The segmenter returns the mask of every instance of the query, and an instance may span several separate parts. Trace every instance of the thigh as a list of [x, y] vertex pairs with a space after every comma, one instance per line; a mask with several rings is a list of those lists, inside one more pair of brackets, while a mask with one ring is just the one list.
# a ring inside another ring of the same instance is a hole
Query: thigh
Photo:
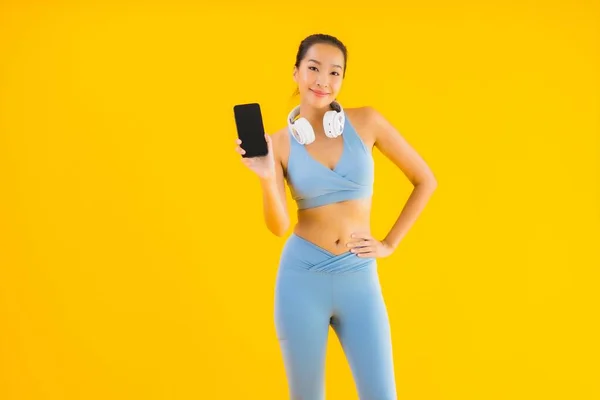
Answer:
[[332, 325], [339, 339], [352, 371], [360, 398], [365, 399], [391, 400], [396, 399], [396, 391], [390, 326], [386, 307], [379, 283], [376, 266], [367, 270], [356, 273], [335, 281], [334, 292], [334, 307], [335, 313]]
[[313, 399], [317, 400], [324, 399], [325, 360], [327, 339], [331, 312], [331, 284], [326, 275], [305, 271], [284, 270], [279, 273], [277, 279], [275, 299], [275, 326], [287, 376], [290, 398], [296, 400]]

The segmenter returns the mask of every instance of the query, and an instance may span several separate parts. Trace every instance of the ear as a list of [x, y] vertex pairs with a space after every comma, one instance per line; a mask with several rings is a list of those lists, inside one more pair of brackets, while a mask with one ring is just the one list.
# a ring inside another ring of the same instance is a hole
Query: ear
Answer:
[[294, 82], [297, 83], [297, 76], [298, 70], [296, 66], [294, 66], [293, 77]]

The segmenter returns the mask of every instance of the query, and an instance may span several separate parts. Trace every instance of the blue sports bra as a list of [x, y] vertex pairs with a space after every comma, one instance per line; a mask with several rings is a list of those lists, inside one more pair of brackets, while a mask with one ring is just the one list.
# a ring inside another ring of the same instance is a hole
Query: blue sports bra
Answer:
[[374, 162], [370, 152], [347, 117], [341, 137], [343, 141], [343, 151], [339, 160], [332, 170], [312, 157], [303, 145], [297, 142], [289, 130], [290, 140], [290, 149], [287, 170], [287, 178], [292, 197], [296, 202], [299, 209], [306, 209], [343, 201], [371, 196], [373, 191], [374, 173]]

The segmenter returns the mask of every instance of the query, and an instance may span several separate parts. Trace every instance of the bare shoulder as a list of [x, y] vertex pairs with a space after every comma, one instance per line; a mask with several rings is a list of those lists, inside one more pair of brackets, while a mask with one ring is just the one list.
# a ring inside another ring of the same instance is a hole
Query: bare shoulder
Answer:
[[423, 158], [394, 125], [390, 121], [390, 120], [375, 108], [371, 105], [349, 110], [348, 116], [354, 121], [356, 120], [357, 130], [360, 128], [377, 149], [399, 168], [414, 185], [418, 184], [422, 182], [428, 182], [428, 184], [436, 184], [435, 176]]
[[284, 127], [271, 134], [274, 150], [279, 157], [287, 146], [289, 148], [289, 137], [287, 127]]
[[347, 109], [345, 111], [349, 119], [351, 119], [357, 130], [361, 131], [360, 133], [370, 140], [374, 145], [380, 148], [389, 144], [390, 140], [402, 140], [401, 134], [382, 113], [372, 106], [363, 106]]
[[374, 108], [365, 104], [364, 106], [360, 106], [349, 108], [345, 108], [344, 111], [348, 116], [350, 118], [357, 121], [357, 122], [367, 120], [369, 117], [369, 113], [373, 112]]
[[349, 118], [351, 118], [353, 123], [357, 123], [363, 125], [367, 127], [372, 127], [380, 122], [380, 121], [383, 116], [375, 107], [367, 105], [362, 106], [344, 109]]
[[358, 106], [360, 107], [345, 108], [344, 111], [346, 115], [365, 144], [370, 148], [376, 144], [377, 134], [376, 128], [377, 126], [379, 114], [376, 109], [371, 106]]
[[290, 147], [288, 130], [287, 127], [284, 127], [271, 134], [273, 149], [276, 160], [280, 162], [285, 171], [287, 168], [287, 163], [289, 156], [289, 149]]

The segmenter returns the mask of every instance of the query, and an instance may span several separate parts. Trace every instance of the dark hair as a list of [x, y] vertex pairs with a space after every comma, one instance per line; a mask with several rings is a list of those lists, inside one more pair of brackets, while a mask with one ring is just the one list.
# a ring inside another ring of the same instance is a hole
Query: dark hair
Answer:
[[332, 35], [324, 34], [312, 34], [301, 41], [296, 56], [295, 67], [299, 67], [301, 62], [305, 58], [306, 54], [311, 47], [316, 44], [329, 44], [334, 46], [341, 50], [344, 56], [343, 77], [345, 77], [346, 71], [347, 62], [348, 54], [346, 46], [338, 39]]

